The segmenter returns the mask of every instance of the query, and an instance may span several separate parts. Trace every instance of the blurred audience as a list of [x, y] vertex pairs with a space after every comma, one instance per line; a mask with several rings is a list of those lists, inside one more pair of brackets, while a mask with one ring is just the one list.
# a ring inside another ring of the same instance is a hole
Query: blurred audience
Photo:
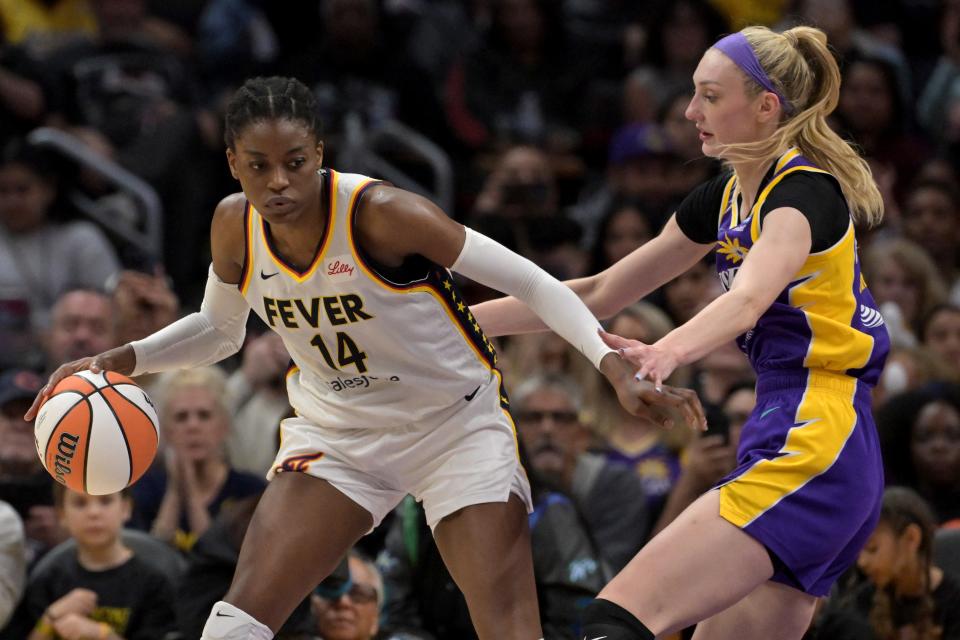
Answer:
[[887, 485], [902, 485], [913, 489], [929, 503], [933, 510], [938, 525], [960, 520], [960, 386], [949, 384], [934, 384], [891, 398], [878, 412], [877, 421], [885, 467]]
[[23, 521], [26, 538], [26, 562], [30, 564], [66, 538], [66, 534], [60, 526], [53, 505], [53, 479], [44, 469], [37, 453], [34, 435], [34, 423], [23, 420], [23, 416], [44, 383], [43, 379], [31, 371], [12, 369], [0, 374], [0, 499], [12, 506]]
[[217, 368], [205, 367], [167, 374], [162, 382], [157, 400], [161, 425], [161, 440], [165, 445], [154, 464], [133, 487], [135, 510], [132, 524], [184, 551], [189, 551], [198, 539], [210, 526], [213, 519], [226, 502], [246, 497], [262, 490], [266, 482], [260, 477], [231, 468], [224, 450], [230, 428], [230, 414], [227, 406], [225, 374]]

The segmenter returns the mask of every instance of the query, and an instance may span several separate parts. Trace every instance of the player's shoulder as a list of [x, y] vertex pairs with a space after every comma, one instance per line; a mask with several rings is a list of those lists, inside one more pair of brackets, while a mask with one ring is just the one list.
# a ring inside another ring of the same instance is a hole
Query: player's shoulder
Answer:
[[241, 191], [227, 196], [219, 202], [214, 211], [212, 223], [212, 230], [219, 234], [242, 235], [244, 231], [245, 219], [247, 207], [247, 199]]
[[214, 221], [220, 220], [224, 222], [237, 220], [242, 221], [246, 213], [247, 201], [245, 195], [241, 192], [237, 192], [224, 197], [217, 205], [214, 211]]

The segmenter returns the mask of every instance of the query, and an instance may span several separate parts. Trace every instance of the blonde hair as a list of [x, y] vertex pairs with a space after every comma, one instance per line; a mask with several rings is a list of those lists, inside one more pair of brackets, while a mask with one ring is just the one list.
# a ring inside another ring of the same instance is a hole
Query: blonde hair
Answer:
[[203, 388], [210, 392], [218, 407], [226, 417], [230, 416], [229, 406], [226, 387], [227, 377], [223, 370], [216, 366], [206, 366], [171, 372], [164, 375], [159, 383], [158, 396], [162, 414], [166, 412], [168, 401], [179, 391], [190, 388]]
[[916, 316], [912, 318], [905, 318], [911, 331], [919, 335], [922, 322], [934, 307], [946, 301], [949, 296], [949, 290], [936, 264], [923, 247], [912, 241], [905, 238], [893, 238], [873, 243], [864, 251], [862, 263], [863, 275], [868, 284], [875, 278], [883, 265], [892, 261], [905, 272], [909, 280], [915, 283], [918, 290]]
[[[871, 226], [879, 225], [883, 215], [883, 201], [868, 164], [853, 147], [829, 127], [826, 118], [838, 105], [841, 80], [839, 68], [828, 46], [825, 32], [815, 28], [800, 26], [778, 33], [765, 27], [753, 26], [741, 30], [754, 52], [761, 66], [779, 92], [794, 109], [789, 113], [785, 112], [779, 126], [772, 136], [763, 141], [724, 145], [724, 159], [772, 162], [793, 146], [817, 166], [835, 176], [849, 205], [853, 219]], [[747, 76], [748, 93], [758, 94], [764, 89]]]

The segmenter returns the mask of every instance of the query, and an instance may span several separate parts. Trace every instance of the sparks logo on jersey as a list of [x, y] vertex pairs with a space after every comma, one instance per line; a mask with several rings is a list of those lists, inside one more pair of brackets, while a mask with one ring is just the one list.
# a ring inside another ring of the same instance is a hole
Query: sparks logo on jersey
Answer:
[[326, 276], [329, 281], [334, 282], [343, 282], [355, 279], [358, 275], [356, 266], [349, 255], [341, 255], [333, 257], [327, 259], [324, 266]]
[[874, 328], [884, 324], [884, 319], [879, 311], [862, 304], [860, 306], [860, 318], [866, 328]]
[[725, 234], [723, 240], [718, 241], [718, 247], [717, 252], [725, 257], [733, 263], [737, 264], [745, 258], [749, 249], [741, 245], [739, 239], [735, 237], [731, 242], [729, 236]]

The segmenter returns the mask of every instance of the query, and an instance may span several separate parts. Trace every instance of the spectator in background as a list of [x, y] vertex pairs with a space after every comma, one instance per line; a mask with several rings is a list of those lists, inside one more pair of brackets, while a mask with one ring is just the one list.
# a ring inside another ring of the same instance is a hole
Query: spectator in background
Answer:
[[[261, 494], [256, 493], [225, 503], [209, 527], [197, 540], [186, 556], [186, 569], [177, 589], [174, 607], [176, 612], [177, 627], [184, 640], [200, 637], [211, 606], [223, 598], [228, 589], [235, 571], [242, 541]], [[297, 638], [296, 632], [312, 632], [313, 623], [309, 611], [309, 599], [305, 599], [296, 609], [278, 635], [278, 639]]]
[[[550, 158], [542, 148], [529, 145], [518, 145], [509, 148], [499, 156], [492, 171], [488, 174], [476, 199], [469, 223], [472, 227], [493, 237], [506, 246], [531, 259], [554, 276], [560, 278], [580, 277], [585, 274], [586, 257], [580, 249], [581, 230], [578, 224], [562, 216], [559, 210], [558, 177]], [[490, 296], [485, 292], [467, 295], [472, 299], [484, 299]], [[476, 289], [476, 284], [464, 283], [465, 287]]]
[[913, 117], [909, 107], [912, 103], [897, 85], [896, 69], [890, 61], [882, 57], [858, 54], [847, 56], [844, 68], [839, 103], [834, 115], [836, 128], [845, 136], [855, 141], [862, 149], [863, 154], [879, 165], [892, 170], [894, 179], [893, 191], [897, 200], [902, 202], [906, 189], [914, 180], [923, 162], [930, 154], [931, 150], [925, 141], [912, 133]]
[[0, 300], [24, 300], [29, 307], [31, 322], [36, 331], [44, 329], [49, 325], [49, 313], [58, 296], [72, 286], [102, 288], [109, 277], [119, 272], [119, 264], [113, 248], [99, 228], [87, 221], [58, 222], [56, 218], [59, 187], [58, 167], [46, 153], [21, 141], [14, 141], [5, 147], [0, 162]]
[[960, 386], [943, 384], [934, 384], [893, 397], [879, 410], [877, 420], [888, 485], [903, 485], [915, 490], [931, 504], [940, 525], [960, 520]]
[[[329, 0], [319, 4], [321, 31], [319, 37], [311, 35], [308, 47], [280, 62], [282, 74], [296, 77], [305, 83], [315, 94], [327, 138], [335, 139], [344, 133], [346, 117], [351, 114], [359, 116], [363, 124], [373, 130], [387, 120], [398, 120], [436, 140], [443, 140], [445, 134], [444, 119], [435, 89], [426, 73], [409, 59], [397, 55], [379, 2], [372, 0]], [[342, 145], [332, 144], [331, 154], [343, 149]]]
[[936, 520], [929, 506], [917, 493], [905, 487], [890, 487], [885, 491], [878, 525], [859, 555], [858, 566], [868, 580], [850, 593], [841, 597], [827, 609], [820, 621], [818, 638], [834, 640], [890, 640], [904, 638], [948, 640], [960, 640], [960, 581], [933, 564], [933, 551]]
[[692, 368], [692, 381], [690, 385], [697, 393], [703, 403], [717, 407], [721, 406], [733, 387], [744, 380], [754, 379], [755, 375], [747, 358], [733, 340], [719, 347], [708, 354]]
[[133, 487], [135, 508], [133, 524], [184, 551], [190, 550], [199, 536], [205, 532], [225, 502], [246, 497], [262, 490], [266, 484], [262, 478], [231, 468], [224, 453], [224, 446], [230, 430], [230, 415], [226, 404], [225, 373], [213, 366], [180, 371], [166, 375], [160, 385], [159, 408], [163, 441], [167, 444], [154, 464]]
[[465, 55], [450, 68], [444, 88], [447, 121], [459, 142], [471, 150], [487, 150], [515, 143], [540, 143], [553, 154], [574, 151], [580, 143], [575, 126], [579, 118], [579, 98], [590, 78], [589, 55], [569, 45], [560, 3], [549, 0], [494, 0], [491, 4], [491, 21], [479, 47]]
[[723, 292], [714, 267], [714, 259], [712, 252], [700, 260], [684, 273], [664, 286], [662, 290], [664, 309], [677, 326], [688, 321], [713, 300]]
[[853, 57], [864, 57], [882, 60], [893, 70], [894, 81], [894, 91], [900, 104], [911, 104], [913, 95], [910, 71], [902, 52], [892, 45], [880, 40], [856, 23], [852, 0], [800, 0], [796, 2], [795, 9], [789, 16], [804, 24], [816, 26], [825, 32], [837, 57], [842, 63], [841, 68]]
[[915, 346], [898, 346], [892, 347], [879, 381], [872, 391], [872, 395], [875, 406], [879, 407], [891, 397], [923, 387], [929, 384], [948, 381], [955, 382], [959, 380], [958, 373], [944, 360], [943, 355], [920, 345]]
[[45, 361], [46, 369], [51, 372], [60, 363], [100, 353], [119, 344], [116, 337], [114, 306], [110, 297], [100, 289], [77, 288], [68, 290], [58, 297], [52, 308], [50, 326], [45, 339]]
[[639, 201], [626, 199], [614, 204], [610, 210], [598, 224], [597, 231], [590, 257], [590, 266], [588, 272], [593, 275], [609, 267], [652, 238], [654, 234], [653, 224]]
[[27, 542], [26, 559], [30, 564], [65, 538], [65, 534], [59, 525], [53, 505], [53, 479], [44, 469], [37, 454], [34, 436], [34, 423], [23, 420], [23, 415], [43, 383], [42, 379], [31, 371], [13, 369], [0, 374], [0, 499], [10, 504], [23, 520]]
[[920, 327], [920, 322], [935, 306], [945, 301], [947, 296], [946, 286], [935, 264], [923, 249], [909, 240], [897, 238], [871, 244], [865, 252], [863, 258], [863, 274], [871, 289], [889, 330], [891, 341], [893, 345], [915, 346]]
[[666, 136], [669, 146], [682, 162], [681, 169], [671, 172], [672, 189], [678, 194], [686, 194], [718, 172], [721, 163], [702, 155], [698, 129], [691, 127], [685, 116], [686, 108], [693, 96], [693, 92], [690, 87], [685, 86], [668, 95], [660, 105], [656, 120]]
[[26, 579], [26, 557], [25, 536], [22, 520], [13, 507], [6, 502], [0, 501], [0, 629], [4, 628], [11, 617], [24, 591]]
[[[204, 103], [191, 68], [169, 45], [169, 38], [154, 28], [145, 0], [90, 0], [97, 20], [97, 35], [56, 49], [44, 60], [47, 70], [46, 95], [53, 124], [67, 128], [91, 147], [147, 181], [158, 192], [165, 210], [163, 235], [170, 240], [165, 243], [163, 260], [179, 294], [189, 296], [200, 292], [207, 264], [205, 247], [209, 208], [216, 198], [214, 176], [218, 176], [219, 159], [213, 148], [220, 149], [219, 126], [210, 109]], [[87, 181], [89, 189], [102, 196], [103, 186]]]
[[902, 225], [905, 237], [924, 248], [939, 270], [946, 283], [950, 300], [960, 304], [960, 229], [960, 192], [954, 183], [931, 179], [921, 179], [912, 186], [905, 199]]
[[131, 270], [123, 270], [112, 284], [112, 299], [116, 321], [116, 344], [122, 344], [145, 337], [177, 319], [180, 306], [178, 297], [171, 288], [169, 280], [165, 275], [162, 267], [157, 266], [153, 273]]
[[644, 61], [658, 70], [665, 85], [669, 87], [687, 86], [703, 52], [724, 33], [729, 31], [729, 26], [720, 13], [706, 0], [658, 0], [647, 25], [649, 35], [645, 52]]
[[279, 422], [291, 413], [285, 387], [287, 371], [290, 365], [290, 357], [280, 337], [271, 330], [260, 335], [249, 338], [242, 351], [242, 365], [228, 377], [226, 389], [231, 415], [232, 428], [226, 442], [227, 457], [233, 469], [258, 475], [266, 475], [275, 458], [279, 443]]
[[71, 491], [56, 484], [55, 495], [58, 516], [76, 544], [75, 552], [61, 555], [51, 564], [30, 576], [23, 604], [26, 617], [34, 624], [28, 640], [99, 638], [103, 640], [159, 640], [174, 629], [173, 604], [173, 586], [166, 575], [141, 558], [121, 540], [121, 529], [131, 514], [132, 505], [128, 489], [116, 494], [92, 496]]
[[920, 335], [921, 343], [939, 357], [950, 367], [954, 377], [960, 376], [960, 308], [955, 304], [944, 304], [935, 307], [929, 312], [924, 320]]
[[755, 381], [751, 380], [743, 380], [732, 385], [729, 389], [721, 407], [723, 413], [729, 424], [729, 440], [735, 448], [739, 442], [741, 429], [755, 406], [756, 402]]
[[659, 230], [678, 194], [676, 187], [678, 174], [684, 170], [681, 159], [677, 156], [663, 130], [656, 124], [626, 125], [615, 133], [609, 147], [607, 174], [601, 184], [591, 186], [578, 204], [571, 208], [571, 217], [583, 226], [585, 233], [584, 241], [589, 245], [595, 238], [600, 221], [619, 199], [631, 199], [642, 203], [654, 229]]
[[558, 207], [557, 180], [548, 155], [540, 148], [528, 145], [518, 145], [509, 148], [501, 154], [487, 178], [474, 204], [473, 217], [499, 216], [518, 223], [533, 218], [538, 223], [543, 223], [542, 218], [556, 215]]
[[384, 588], [383, 579], [376, 565], [370, 560], [355, 551], [348, 553], [349, 573], [349, 580], [342, 593], [330, 593], [320, 589], [311, 596], [311, 607], [316, 620], [316, 627], [320, 640], [374, 640], [379, 629], [379, 616], [384, 600]]
[[[675, 434], [663, 431], [660, 425], [649, 419], [628, 414], [618, 406], [609, 391], [598, 385], [591, 397], [597, 431], [604, 440], [598, 451], [611, 463], [627, 465], [640, 479], [651, 524], [657, 521], [669, 494], [680, 475], [681, 468], [677, 452], [680, 447], [670, 439], [671, 435], [683, 437], [678, 429]], [[664, 330], [669, 331], [673, 325], [663, 321], [661, 315], [641, 307], [646, 303], [640, 302], [627, 308], [616, 315], [608, 322], [608, 331], [635, 339], [656, 341], [660, 337], [659, 332]], [[678, 383], [673, 378], [670, 383]]]
[[516, 417], [517, 431], [532, 468], [544, 486], [572, 499], [578, 513], [605, 562], [614, 572], [619, 571], [644, 543], [650, 523], [644, 500], [643, 486], [638, 478], [627, 466], [608, 462], [603, 456], [587, 451], [591, 438], [591, 431], [581, 420], [583, 409], [583, 393], [571, 378], [555, 374], [534, 376], [525, 380], [512, 394], [512, 406]]

